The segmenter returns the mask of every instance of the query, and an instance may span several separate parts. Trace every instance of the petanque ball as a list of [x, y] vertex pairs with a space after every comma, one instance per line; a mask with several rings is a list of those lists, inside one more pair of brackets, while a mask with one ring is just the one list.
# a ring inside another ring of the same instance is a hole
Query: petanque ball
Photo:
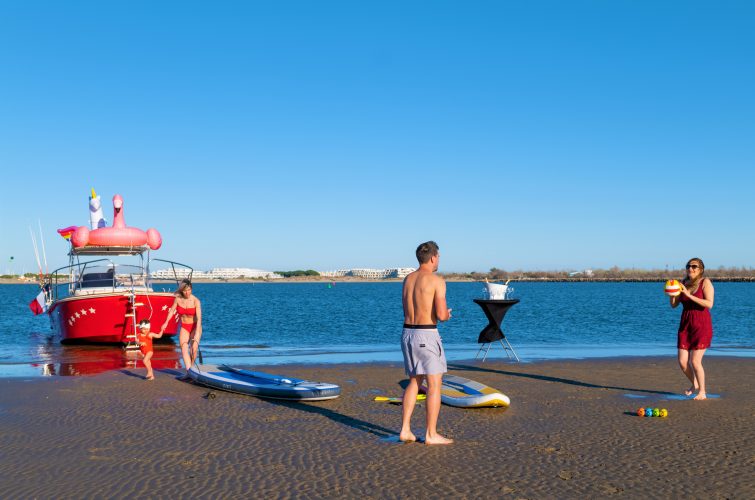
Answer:
[[645, 408], [642, 407], [637, 410], [637, 415], [641, 417], [644, 417], [645, 415]]
[[652, 416], [655, 417], [659, 417], [660, 413], [660, 410], [658, 408], [654, 408], [652, 412]]
[[659, 413], [659, 416], [663, 418], [665, 418], [668, 416], [668, 412], [667, 409], [661, 409]]
[[648, 417], [652, 417], [653, 415], [653, 409], [651, 408], [646, 408], [645, 411], [645, 416]]

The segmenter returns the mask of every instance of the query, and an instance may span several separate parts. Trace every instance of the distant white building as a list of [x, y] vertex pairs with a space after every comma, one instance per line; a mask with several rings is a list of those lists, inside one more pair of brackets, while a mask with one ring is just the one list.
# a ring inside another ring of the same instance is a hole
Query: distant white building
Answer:
[[[215, 279], [222, 280], [243, 278], [282, 279], [282, 276], [274, 272], [247, 268], [214, 268], [208, 272], [198, 271], [194, 271], [192, 275], [192, 279]], [[152, 272], [151, 275], [153, 279], [183, 279], [189, 277], [190, 270], [185, 268], [178, 269], [165, 269]]]
[[416, 271], [416, 268], [406, 267], [401, 267], [395, 268], [388, 269], [389, 273], [389, 277], [394, 278], [398, 278], [402, 279], [412, 272]]
[[[191, 270], [187, 268], [178, 268], [174, 269], [163, 269], [151, 272], [150, 275], [153, 279], [165, 279], [169, 280], [189, 278]], [[196, 275], [196, 271], [194, 274]]]
[[245, 268], [215, 268], [203, 274], [203, 276], [209, 279], [226, 279], [249, 278], [276, 279], [280, 279], [284, 277], [274, 272], [255, 269]]
[[331, 271], [321, 271], [319, 275], [326, 277], [345, 277], [349, 276], [370, 279], [375, 279], [404, 278], [410, 273], [416, 270], [415, 268], [405, 268], [393, 268], [379, 269], [363, 268], [343, 269]]
[[342, 277], [350, 275], [351, 270], [347, 269], [340, 269], [342, 270], [326, 271], [319, 271], [319, 274], [324, 277]]
[[583, 275], [586, 277], [590, 278], [594, 276], [593, 270], [589, 269], [585, 269], [584, 271], [579, 271], [569, 272], [568, 275], [570, 277], [574, 277], [578, 276]]

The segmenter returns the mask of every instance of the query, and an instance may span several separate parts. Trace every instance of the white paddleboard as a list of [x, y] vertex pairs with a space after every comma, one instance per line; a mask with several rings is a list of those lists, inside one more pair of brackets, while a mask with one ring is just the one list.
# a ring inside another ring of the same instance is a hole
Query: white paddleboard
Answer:
[[[510, 406], [510, 401], [509, 397], [497, 390], [481, 383], [459, 376], [444, 374], [441, 390], [441, 402], [450, 406], [466, 408], [498, 407], [506, 409]], [[421, 389], [426, 393], [426, 385], [423, 385]]]

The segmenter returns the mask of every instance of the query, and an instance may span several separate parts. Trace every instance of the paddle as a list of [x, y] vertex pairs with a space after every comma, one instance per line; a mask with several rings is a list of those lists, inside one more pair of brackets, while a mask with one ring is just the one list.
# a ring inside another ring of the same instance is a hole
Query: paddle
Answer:
[[[403, 399], [402, 397], [394, 397], [380, 396], [376, 396], [373, 401], [397, 403], [395, 402], [401, 403]], [[426, 399], [426, 394], [418, 394], [416, 400], [421, 401]]]

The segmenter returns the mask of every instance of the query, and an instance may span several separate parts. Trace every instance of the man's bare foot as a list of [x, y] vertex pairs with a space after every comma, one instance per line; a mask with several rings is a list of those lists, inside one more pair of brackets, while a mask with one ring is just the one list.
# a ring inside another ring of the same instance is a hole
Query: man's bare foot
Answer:
[[684, 391], [684, 394], [687, 396], [691, 396], [697, 392], [698, 390], [698, 388], [694, 386], [691, 386], [690, 388]]
[[411, 432], [410, 431], [404, 432], [403, 431], [400, 433], [399, 440], [402, 442], [415, 442], [417, 439], [415, 435]]
[[434, 435], [436, 436], [431, 437], [428, 435], [426, 435], [425, 444], [431, 445], [442, 444], [450, 444], [454, 442], [453, 439], [446, 438], [438, 434]]
[[145, 380], [153, 380], [155, 379], [154, 375], [150, 375], [146, 377], [145, 376]]
[[705, 392], [700, 392], [692, 399], [697, 400], [703, 400], [707, 399], [707, 396]]

